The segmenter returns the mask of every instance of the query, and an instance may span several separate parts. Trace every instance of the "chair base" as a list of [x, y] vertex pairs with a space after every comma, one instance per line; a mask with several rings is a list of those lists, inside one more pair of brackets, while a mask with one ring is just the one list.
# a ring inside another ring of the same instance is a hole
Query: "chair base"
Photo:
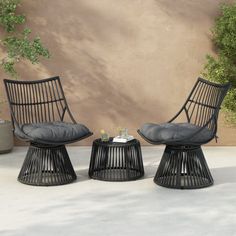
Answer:
[[67, 184], [73, 182], [77, 178], [65, 147], [64, 145], [56, 146], [44, 146], [37, 144], [31, 143], [22, 167], [18, 177], [18, 181], [25, 184], [39, 186], [50, 186]]
[[182, 189], [194, 189], [207, 187], [214, 184], [212, 183], [214, 182], [209, 169], [206, 161], [204, 155], [200, 146], [171, 146], [167, 145], [166, 147], [159, 166], [157, 170], [156, 174], [154, 178], [154, 182], [158, 185], [169, 188]]

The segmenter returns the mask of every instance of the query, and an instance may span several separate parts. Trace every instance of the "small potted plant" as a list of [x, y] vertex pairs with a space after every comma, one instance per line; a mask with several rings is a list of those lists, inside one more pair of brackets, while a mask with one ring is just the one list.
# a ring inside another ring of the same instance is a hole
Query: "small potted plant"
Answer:
[[102, 142], [108, 142], [109, 141], [109, 137], [108, 133], [104, 132], [106, 131], [102, 129], [100, 132], [101, 134], [101, 138]]

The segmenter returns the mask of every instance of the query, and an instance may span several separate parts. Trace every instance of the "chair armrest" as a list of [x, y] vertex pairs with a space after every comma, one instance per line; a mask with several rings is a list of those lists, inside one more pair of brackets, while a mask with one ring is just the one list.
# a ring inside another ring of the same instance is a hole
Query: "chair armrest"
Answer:
[[63, 113], [61, 120], [62, 122], [64, 119], [65, 113], [67, 112], [70, 119], [71, 119], [72, 123], [77, 124], [77, 123], [72, 114], [72, 112], [71, 112], [69, 107], [67, 103], [66, 102], [65, 100], [66, 106]]
[[185, 113], [185, 114], [187, 118], [187, 122], [190, 122], [190, 117], [189, 119], [188, 114], [185, 107], [185, 103], [182, 108], [178, 111], [176, 115], [167, 122], [168, 123], [170, 123], [174, 121], [183, 111], [184, 109]]

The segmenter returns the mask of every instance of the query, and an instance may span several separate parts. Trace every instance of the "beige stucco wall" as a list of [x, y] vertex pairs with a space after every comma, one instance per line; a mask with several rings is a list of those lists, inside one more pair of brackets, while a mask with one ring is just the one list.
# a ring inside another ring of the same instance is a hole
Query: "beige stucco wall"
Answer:
[[[19, 65], [19, 71], [23, 80], [40, 79], [56, 75], [60, 75], [70, 107], [78, 121], [84, 123], [96, 134], [92, 137], [78, 144], [89, 144], [98, 134], [99, 130], [103, 128], [108, 131], [110, 135], [114, 135], [118, 126], [128, 127], [131, 134], [136, 135], [136, 130], [143, 122], [164, 122], [174, 115], [182, 104], [202, 69], [205, 61], [205, 54], [212, 53], [212, 44], [210, 38], [210, 29], [218, 12], [220, 0], [212, 0], [123, 0], [43, 0], [37, 1], [23, 0], [20, 11], [25, 12], [27, 19], [27, 25], [31, 27], [33, 31], [38, 33], [45, 44], [50, 50], [52, 56], [50, 60], [43, 60], [38, 66], [32, 66], [26, 63]], [[235, 129], [226, 125], [221, 117], [219, 127], [219, 145], [236, 145]], [[7, 108], [4, 107], [2, 117], [8, 118]], [[2, 72], [1, 77], [6, 77]]]

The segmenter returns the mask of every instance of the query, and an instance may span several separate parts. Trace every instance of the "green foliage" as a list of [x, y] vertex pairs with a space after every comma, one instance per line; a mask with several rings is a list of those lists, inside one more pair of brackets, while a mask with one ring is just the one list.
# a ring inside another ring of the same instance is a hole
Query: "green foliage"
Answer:
[[223, 83], [230, 82], [232, 86], [225, 99], [223, 105], [224, 110], [227, 112], [228, 118], [232, 123], [236, 123], [236, 1], [234, 4], [228, 5], [225, 4], [221, 6], [221, 14], [216, 20], [215, 25], [212, 31], [213, 37], [213, 41], [217, 49], [218, 56], [215, 58], [207, 54], [207, 61], [203, 75], [209, 80], [214, 82]]
[[3, 58], [1, 63], [2, 67], [6, 73], [15, 78], [18, 76], [17, 72], [15, 68], [16, 63], [17, 63], [23, 59], [29, 60], [32, 64], [38, 63], [41, 57], [49, 58], [49, 51], [43, 45], [39, 37], [34, 37], [36, 38], [31, 39], [30, 34], [31, 34], [31, 30], [27, 28], [20, 32], [16, 32], [16, 26], [25, 23], [25, 16], [21, 15], [16, 15], [15, 11], [21, 0], [0, 0], [0, 25], [2, 25], [6, 32], [5, 36], [0, 42], [3, 47], [7, 52], [7, 56]]
[[215, 28], [214, 26], [213, 33], [213, 38], [217, 47], [219, 48], [220, 53], [235, 61], [236, 57], [236, 3], [232, 4], [234, 5], [228, 5], [224, 4], [221, 8], [222, 14], [216, 21]]
[[221, 83], [226, 83], [230, 81], [233, 86], [236, 86], [236, 66], [234, 62], [223, 54], [220, 54], [217, 59], [209, 55], [207, 55], [207, 59], [208, 63], [205, 66], [205, 70], [206, 70], [204, 74], [210, 81]]
[[15, 13], [17, 6], [20, 2], [20, 0], [0, 0], [0, 25], [2, 25], [7, 32], [14, 32], [15, 30], [16, 25], [21, 24], [25, 22], [25, 16], [21, 15], [16, 15]]

